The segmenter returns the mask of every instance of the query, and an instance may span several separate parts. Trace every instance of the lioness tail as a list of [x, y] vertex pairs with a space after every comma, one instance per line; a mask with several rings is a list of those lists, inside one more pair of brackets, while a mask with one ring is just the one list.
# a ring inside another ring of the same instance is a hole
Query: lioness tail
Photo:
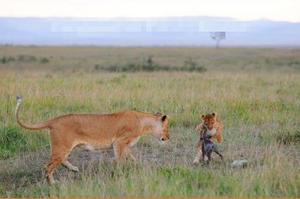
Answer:
[[15, 112], [16, 120], [19, 125], [24, 128], [32, 130], [38, 130], [46, 128], [50, 128], [49, 124], [47, 123], [49, 122], [44, 122], [36, 124], [25, 124], [22, 122], [21, 121], [19, 117], [19, 113], [20, 107], [22, 103], [22, 97], [18, 96], [17, 95], [16, 100], [17, 102]]

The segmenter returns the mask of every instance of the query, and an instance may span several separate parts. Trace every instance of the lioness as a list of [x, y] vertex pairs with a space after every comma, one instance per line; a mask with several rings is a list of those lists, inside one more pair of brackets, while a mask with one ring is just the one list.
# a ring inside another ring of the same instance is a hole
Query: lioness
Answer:
[[109, 114], [72, 114], [64, 115], [48, 120], [48, 121], [30, 125], [20, 121], [19, 115], [19, 111], [22, 101], [22, 97], [17, 97], [16, 113], [16, 119], [19, 125], [27, 129], [33, 130], [50, 129], [51, 147], [51, 157], [46, 169], [47, 179], [50, 184], [54, 184], [53, 172], [58, 165], [62, 164], [67, 168], [73, 171], [78, 171], [78, 168], [72, 165], [67, 159], [68, 156], [74, 147], [78, 145], [85, 145], [87, 149], [102, 148], [106, 148], [113, 147], [116, 160], [120, 160], [126, 154], [131, 159], [135, 160], [135, 157], [131, 154], [130, 147], [134, 145], [142, 135], [148, 134], [150, 133], [156, 137], [162, 142], [169, 140], [168, 123], [168, 117], [159, 113], [155, 114], [132, 111], [127, 111]]
[[[195, 129], [200, 135], [201, 138], [202, 136], [202, 132], [203, 134], [204, 130], [211, 136], [210, 140], [215, 140], [220, 143], [222, 142], [222, 138], [223, 124], [217, 120], [217, 115], [216, 113], [212, 113], [210, 114], [202, 115], [201, 117], [202, 121]], [[194, 164], [198, 164], [201, 156], [203, 155], [201, 139], [200, 139], [197, 145], [197, 153], [195, 158], [193, 162]]]

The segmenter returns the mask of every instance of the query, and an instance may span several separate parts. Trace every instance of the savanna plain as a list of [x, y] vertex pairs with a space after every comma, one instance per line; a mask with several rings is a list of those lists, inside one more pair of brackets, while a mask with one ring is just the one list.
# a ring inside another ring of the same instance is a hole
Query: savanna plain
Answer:
[[[283, 196], [300, 197], [300, 49], [244, 48], [159, 48], [75, 47], [0, 46], [0, 197], [37, 197], [112, 196], [254, 196]], [[170, 141], [161, 146], [155, 137], [144, 136], [133, 148], [133, 153], [137, 158], [137, 162], [125, 161], [118, 164], [114, 161], [112, 149], [89, 151], [77, 147], [70, 155], [69, 161], [80, 168], [78, 174], [61, 167], [55, 172], [56, 184], [50, 187], [45, 180], [44, 165], [48, 162], [50, 151], [49, 136], [47, 131], [34, 131], [24, 130], [16, 123], [14, 113], [17, 95], [21, 95], [24, 101], [21, 111], [21, 118], [28, 123], [35, 123], [64, 114], [73, 113], [108, 113], [129, 110], [167, 114], [170, 119]], [[194, 129], [200, 121], [200, 115], [212, 112], [216, 112], [220, 121], [224, 124], [223, 142], [217, 146], [224, 156], [223, 162], [215, 155], [210, 165], [201, 164], [196, 166], [192, 164], [196, 151], [195, 146], [199, 138]], [[232, 168], [231, 162], [245, 159], [249, 162], [244, 168]]]

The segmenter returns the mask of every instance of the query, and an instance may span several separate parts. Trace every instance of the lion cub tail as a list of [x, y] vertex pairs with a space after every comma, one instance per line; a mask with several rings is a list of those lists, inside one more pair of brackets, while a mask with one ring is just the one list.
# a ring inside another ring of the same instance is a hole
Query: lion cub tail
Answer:
[[32, 130], [38, 130], [46, 128], [50, 128], [50, 126], [48, 122], [44, 122], [36, 124], [25, 124], [22, 122], [21, 121], [19, 117], [19, 113], [20, 107], [22, 103], [22, 97], [18, 96], [17, 95], [16, 100], [17, 102], [15, 112], [16, 120], [19, 125], [24, 128]]

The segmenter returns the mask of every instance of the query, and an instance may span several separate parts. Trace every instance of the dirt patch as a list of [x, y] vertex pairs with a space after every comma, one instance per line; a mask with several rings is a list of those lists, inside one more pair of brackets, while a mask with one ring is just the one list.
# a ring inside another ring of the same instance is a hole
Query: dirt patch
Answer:
[[[0, 181], [3, 182], [2, 187], [7, 192], [18, 190], [20, 188], [30, 186], [34, 186], [35, 184], [46, 183], [45, 178], [45, 167], [49, 159], [50, 153], [49, 149], [40, 150], [42, 151], [23, 154], [18, 157], [12, 158], [5, 160], [0, 160]], [[161, 146], [154, 143], [150, 144], [141, 144], [133, 148], [132, 151], [137, 159], [137, 164], [144, 165], [152, 165], [156, 166], [169, 165], [184, 165], [190, 167], [192, 166], [191, 162], [194, 155], [194, 147], [185, 147], [177, 148], [168, 144]], [[62, 165], [56, 170], [54, 175], [55, 179], [78, 178], [82, 172], [90, 169], [91, 168], [97, 168], [101, 163], [114, 164], [114, 155], [112, 149], [89, 151], [79, 148], [75, 148], [70, 155], [68, 159], [71, 163], [79, 168], [79, 173], [75, 173], [67, 170]]]
[[[44, 183], [45, 179], [45, 167], [50, 157], [50, 153], [49, 149], [45, 149], [39, 152], [30, 153], [21, 155], [21, 156], [0, 161], [0, 183], [1, 188], [8, 191], [12, 191], [24, 187], [33, 185], [37, 183]], [[61, 166], [55, 171], [54, 177], [58, 180], [62, 178], [75, 178], [79, 176], [81, 172], [95, 167], [104, 162], [108, 164], [115, 164], [113, 151], [112, 149], [89, 151], [79, 148], [73, 150], [68, 159], [71, 163], [79, 168], [80, 172], [76, 173], [67, 170]], [[186, 164], [187, 159], [182, 158], [183, 150], [178, 151], [173, 154], [170, 146], [160, 147], [161, 148], [146, 146], [142, 146], [138, 147], [134, 147], [132, 151], [135, 155], [139, 164], [146, 165], [153, 164], [157, 165], [172, 164], [177, 164], [180, 159], [180, 163]]]

